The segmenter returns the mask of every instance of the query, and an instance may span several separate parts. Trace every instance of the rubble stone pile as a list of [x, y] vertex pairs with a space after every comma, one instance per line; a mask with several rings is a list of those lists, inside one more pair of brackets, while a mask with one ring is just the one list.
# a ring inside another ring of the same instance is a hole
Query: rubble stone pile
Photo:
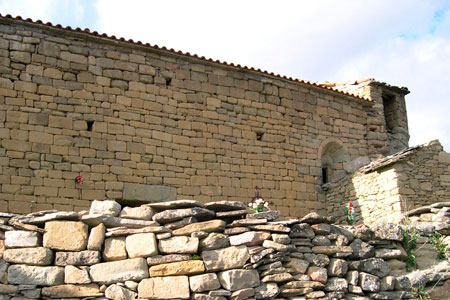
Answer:
[[0, 299], [48, 299], [52, 298], [91, 299], [159, 299], [232, 300], [281, 298], [288, 299], [408, 299], [413, 297], [414, 289], [420, 284], [441, 286], [450, 278], [448, 260], [444, 260], [418, 276], [413, 273], [399, 272], [392, 274], [392, 267], [406, 258], [407, 254], [401, 245], [404, 233], [400, 225], [386, 224], [371, 228], [363, 225], [357, 227], [333, 225], [333, 218], [311, 213], [300, 219], [280, 219], [277, 211], [250, 213], [242, 202], [220, 201], [203, 204], [193, 200], [181, 200], [148, 204], [137, 207], [122, 207], [117, 201], [93, 201], [89, 212], [69, 212], [47, 211], [26, 215], [0, 214], [4, 224], [0, 226], [2, 232], [0, 270]]
[[418, 231], [431, 233], [435, 231], [438, 231], [446, 235], [450, 235], [450, 202], [439, 202], [428, 205], [419, 207], [415, 209], [409, 211], [404, 214], [410, 224], [415, 227]]

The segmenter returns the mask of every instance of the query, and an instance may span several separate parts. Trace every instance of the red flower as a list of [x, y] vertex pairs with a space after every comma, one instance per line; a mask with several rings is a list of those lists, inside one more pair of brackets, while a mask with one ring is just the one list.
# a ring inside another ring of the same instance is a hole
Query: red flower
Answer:
[[85, 181], [84, 180], [81, 174], [77, 175], [75, 178], [75, 182], [81, 184]]
[[347, 219], [349, 223], [353, 223], [354, 221], [354, 208], [351, 200], [349, 200], [348, 205], [349, 206], [345, 208], [345, 212], [347, 216]]

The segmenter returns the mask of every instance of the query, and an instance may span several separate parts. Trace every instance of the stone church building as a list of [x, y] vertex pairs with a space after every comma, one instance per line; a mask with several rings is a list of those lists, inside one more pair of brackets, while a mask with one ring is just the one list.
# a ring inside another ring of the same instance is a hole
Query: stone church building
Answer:
[[89, 31], [4, 16], [0, 20], [0, 211], [20, 213], [50, 209], [77, 210], [87, 209], [93, 199], [112, 199], [122, 202], [142, 202], [175, 199], [193, 199], [203, 202], [223, 200], [249, 201], [255, 193], [255, 186], [260, 187], [262, 196], [284, 215], [301, 216], [313, 210], [325, 212], [328, 206], [323, 184], [339, 181], [373, 160], [407, 148], [409, 139], [405, 101], [408, 90], [371, 79], [345, 83], [321, 83], [289, 78], [264, 71], [209, 59], [152, 45]]

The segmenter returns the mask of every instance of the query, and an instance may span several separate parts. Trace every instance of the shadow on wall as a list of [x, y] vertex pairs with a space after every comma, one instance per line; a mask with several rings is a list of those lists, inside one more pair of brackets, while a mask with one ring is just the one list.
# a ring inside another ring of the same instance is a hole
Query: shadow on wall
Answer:
[[341, 178], [345, 177], [347, 175], [344, 166], [350, 159], [348, 152], [343, 143], [338, 140], [332, 139], [334, 140], [327, 140], [323, 142], [319, 149], [319, 159], [321, 160], [322, 176], [322, 184], [329, 182], [334, 182]]

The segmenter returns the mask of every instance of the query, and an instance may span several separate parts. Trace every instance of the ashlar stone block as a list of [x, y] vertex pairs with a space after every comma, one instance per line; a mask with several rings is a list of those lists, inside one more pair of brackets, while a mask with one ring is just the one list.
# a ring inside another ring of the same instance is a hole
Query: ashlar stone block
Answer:
[[199, 244], [199, 238], [192, 238], [184, 236], [176, 236], [170, 238], [159, 241], [159, 249], [162, 253], [175, 254], [191, 253], [193, 254], [197, 253], [198, 248]]
[[86, 249], [88, 238], [88, 226], [82, 222], [72, 221], [50, 221], [45, 224], [45, 232], [43, 240], [43, 245], [47, 248], [65, 251], [81, 251]]
[[108, 262], [97, 264], [90, 267], [89, 273], [92, 281], [102, 284], [110, 284], [118, 282], [124, 282], [128, 280], [135, 281], [139, 281], [145, 278], [149, 277], [148, 267], [145, 258], [137, 258], [131, 259], [118, 261]]
[[104, 224], [100, 222], [100, 224], [92, 228], [89, 237], [87, 247], [88, 250], [93, 250], [100, 251], [102, 250], [102, 246], [105, 238], [105, 234], [106, 228]]
[[41, 265], [43, 266], [52, 264], [53, 260], [53, 253], [51, 249], [40, 247], [34, 248], [29, 248], [7, 249], [3, 254], [3, 259], [8, 262], [13, 263], [20, 264], [37, 265]]
[[54, 264], [58, 266], [65, 266], [70, 265], [77, 266], [81, 265], [82, 266], [86, 266], [95, 264], [100, 263], [101, 259], [99, 251], [85, 250], [86, 251], [68, 252], [56, 252], [55, 257]]
[[97, 284], [73, 285], [74, 284], [63, 284], [65, 285], [60, 285], [42, 288], [42, 295], [46, 296], [50, 298], [78, 298], [95, 297], [99, 297], [103, 295], [99, 288]]
[[153, 256], [158, 254], [158, 247], [155, 235], [154, 233], [142, 233], [140, 234], [136, 234], [127, 236], [125, 242], [126, 250], [130, 258], [142, 257], [146, 257]]
[[64, 282], [67, 284], [84, 284], [91, 283], [90, 277], [88, 272], [86, 268], [79, 268], [69, 265], [67, 266], [66, 266], [64, 270], [65, 272], [64, 278]]
[[189, 281], [191, 290], [194, 292], [201, 292], [219, 289], [221, 286], [216, 273], [205, 273], [207, 274], [203, 274], [189, 277]]
[[116, 237], [112, 238], [109, 238], [105, 239], [104, 245], [103, 256], [104, 260], [108, 261], [121, 260], [126, 259], [127, 257], [126, 246], [125, 237]]
[[250, 288], [255, 287], [260, 285], [260, 279], [257, 270], [253, 270], [233, 269], [235, 270], [230, 270], [219, 273], [218, 277], [221, 284], [224, 288], [228, 290], [233, 291], [246, 288]]
[[136, 299], [138, 294], [122, 286], [116, 285], [118, 284], [112, 284], [114, 285], [110, 285], [105, 291], [105, 294], [106, 298], [111, 299], [125, 299], [123, 300], [130, 299]]
[[119, 215], [121, 210], [121, 205], [115, 201], [111, 200], [103, 200], [105, 201], [94, 200], [91, 205], [90, 209], [89, 214], [97, 214], [114, 216], [114, 217]]
[[5, 247], [8, 248], [13, 248], [34, 247], [38, 247], [42, 245], [42, 238], [41, 234], [37, 232], [23, 231], [6, 231], [5, 234]]
[[163, 299], [189, 299], [190, 297], [189, 281], [187, 276], [171, 276], [169, 277], [156, 277], [152, 278], [144, 279], [139, 283], [138, 288], [138, 298]]
[[9, 284], [29, 284], [36, 285], [49, 286], [61, 284], [64, 282], [64, 268], [58, 267], [42, 267], [38, 266], [18, 265], [11, 265], [8, 269], [8, 273], [7, 277]]
[[125, 183], [123, 193], [123, 200], [127, 200], [135, 202], [137, 201], [145, 203], [165, 201], [176, 200], [177, 196], [176, 188], [160, 185], [152, 185], [129, 183]]
[[186, 261], [175, 262], [153, 266], [149, 269], [151, 277], [166, 276], [183, 275], [193, 275], [203, 273], [205, 270], [205, 268], [202, 260], [188, 260]]
[[227, 269], [239, 268], [245, 265], [245, 264], [250, 257], [247, 246], [240, 245], [242, 246], [234, 246], [216, 250], [203, 251], [201, 255], [203, 259], [206, 268], [208, 271], [229, 270]]

